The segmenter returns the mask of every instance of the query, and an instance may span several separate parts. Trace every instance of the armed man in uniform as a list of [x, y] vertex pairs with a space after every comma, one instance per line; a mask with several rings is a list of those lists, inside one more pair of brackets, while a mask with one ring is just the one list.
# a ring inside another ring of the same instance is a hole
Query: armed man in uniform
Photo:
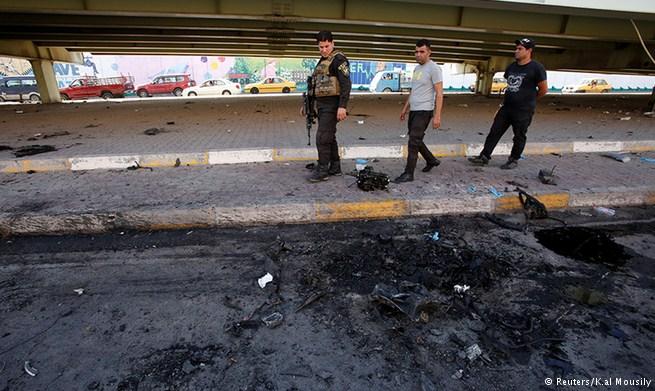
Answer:
[[316, 145], [318, 153], [318, 164], [308, 180], [314, 183], [328, 180], [330, 175], [341, 175], [340, 159], [336, 137], [337, 122], [347, 119], [347, 106], [351, 89], [351, 83], [349, 71], [349, 62], [343, 53], [335, 50], [332, 33], [328, 31], [320, 31], [316, 37], [321, 57], [312, 75], [312, 91], [307, 92], [314, 95], [318, 112], [318, 128], [316, 136]]

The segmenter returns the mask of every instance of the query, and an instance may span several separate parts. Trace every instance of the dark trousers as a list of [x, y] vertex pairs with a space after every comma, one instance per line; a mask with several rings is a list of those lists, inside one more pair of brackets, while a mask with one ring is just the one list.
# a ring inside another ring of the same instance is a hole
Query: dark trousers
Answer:
[[318, 129], [316, 135], [316, 145], [318, 153], [318, 161], [319, 165], [327, 166], [331, 162], [336, 162], [340, 160], [337, 141], [336, 139], [337, 123], [337, 112], [338, 106], [332, 106], [324, 107], [318, 106]]
[[419, 152], [428, 164], [436, 164], [437, 160], [428, 148], [423, 141], [426, 129], [430, 125], [433, 115], [433, 111], [410, 111], [409, 115], [408, 126], [409, 133], [407, 166], [406, 164], [405, 172], [413, 175], [417, 162]]
[[511, 160], [519, 160], [524, 150], [527, 139], [527, 132], [528, 128], [531, 123], [534, 111], [530, 109], [509, 109], [504, 106], [500, 108], [495, 117], [489, 133], [486, 139], [481, 155], [491, 158], [494, 149], [506, 131], [511, 125], [514, 135], [513, 140], [513, 144], [510, 156]]

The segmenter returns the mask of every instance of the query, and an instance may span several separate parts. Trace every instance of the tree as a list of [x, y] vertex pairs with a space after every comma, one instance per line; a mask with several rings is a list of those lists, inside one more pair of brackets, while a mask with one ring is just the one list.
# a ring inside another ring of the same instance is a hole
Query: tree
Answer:
[[304, 58], [301, 63], [302, 67], [305, 69], [309, 70], [310, 72], [314, 70], [318, 61], [316, 59], [312, 59]]

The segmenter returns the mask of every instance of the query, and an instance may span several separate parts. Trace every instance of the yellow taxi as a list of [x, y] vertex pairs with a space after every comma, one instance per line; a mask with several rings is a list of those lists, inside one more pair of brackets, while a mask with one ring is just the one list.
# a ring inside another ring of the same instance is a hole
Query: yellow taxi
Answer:
[[[501, 77], [495, 77], [492, 82], [491, 91], [492, 94], [504, 94], [507, 87], [507, 80]], [[472, 84], [468, 87], [471, 92], [475, 92], [476, 84]]]
[[494, 94], [504, 94], [506, 90], [507, 86], [507, 80], [503, 78], [493, 78], [491, 89], [491, 93]]
[[593, 78], [583, 79], [580, 83], [573, 85], [567, 85], [562, 89], [562, 93], [606, 93], [611, 91], [612, 87], [605, 79]]
[[294, 82], [285, 80], [279, 77], [269, 77], [259, 82], [247, 84], [244, 88], [244, 91], [252, 94], [265, 93], [287, 93], [291, 92], [296, 91], [296, 83]]

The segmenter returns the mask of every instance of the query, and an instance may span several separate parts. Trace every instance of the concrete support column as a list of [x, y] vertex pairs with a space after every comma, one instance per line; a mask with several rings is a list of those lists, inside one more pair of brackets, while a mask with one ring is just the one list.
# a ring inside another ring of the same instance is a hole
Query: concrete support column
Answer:
[[491, 94], [492, 83], [493, 81], [493, 77], [495, 73], [494, 71], [486, 71], [480, 73], [479, 78], [479, 85], [478, 90], [480, 94], [487, 96]]
[[36, 79], [40, 96], [43, 103], [57, 103], [61, 102], [61, 98], [53, 66], [53, 61], [47, 60], [30, 60]]
[[651, 96], [648, 103], [647, 102], [646, 110], [651, 112], [655, 111], [655, 85], [652, 90]]

